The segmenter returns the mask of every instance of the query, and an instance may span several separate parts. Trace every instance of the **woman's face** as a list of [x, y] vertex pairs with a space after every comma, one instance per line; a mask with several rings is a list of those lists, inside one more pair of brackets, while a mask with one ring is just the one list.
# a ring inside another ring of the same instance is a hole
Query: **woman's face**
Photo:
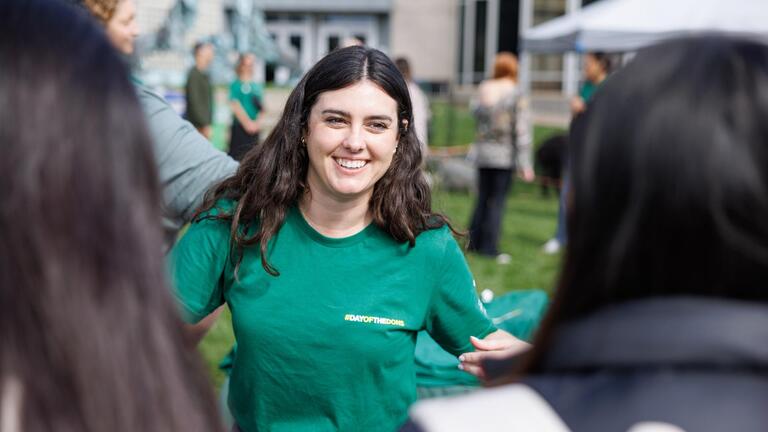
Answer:
[[138, 34], [138, 27], [135, 20], [135, 4], [133, 0], [120, 0], [113, 16], [107, 24], [106, 32], [112, 44], [122, 53], [128, 55], [133, 53], [134, 49], [134, 41]]
[[309, 158], [307, 181], [313, 200], [332, 200], [338, 202], [346, 202], [362, 198], [369, 200], [375, 184], [385, 173], [392, 162], [398, 141], [397, 102], [376, 85], [366, 79], [346, 88], [322, 93], [310, 112], [307, 135], [305, 139]]
[[254, 64], [255, 60], [254, 57], [249, 55], [245, 57], [242, 61], [242, 63], [238, 69], [238, 76], [244, 80], [248, 80], [252, 79], [254, 70]]
[[584, 73], [586, 79], [592, 82], [596, 82], [604, 72], [602, 64], [592, 55], [587, 55], [584, 59]]

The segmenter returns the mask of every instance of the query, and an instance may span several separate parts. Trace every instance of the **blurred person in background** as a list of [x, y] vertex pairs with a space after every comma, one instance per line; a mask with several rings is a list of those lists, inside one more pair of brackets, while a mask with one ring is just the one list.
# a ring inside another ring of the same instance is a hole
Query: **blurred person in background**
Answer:
[[[768, 46], [762, 42], [712, 35], [670, 41], [641, 51], [634, 60], [608, 78], [585, 114], [585, 121], [572, 132], [574, 162], [568, 221], [571, 234], [553, 303], [534, 343], [535, 348], [501, 379], [519, 382], [454, 400], [426, 403], [411, 412], [421, 431], [484, 430], [612, 431], [647, 430], [714, 432], [721, 431], [758, 432], [768, 429], [768, 259], [768, 62]], [[656, 429], [640, 429], [643, 422], [661, 422]]]
[[[585, 81], [581, 87], [578, 95], [573, 98], [571, 102], [572, 122], [570, 127], [574, 127], [574, 123], [581, 121], [580, 116], [586, 109], [598, 87], [603, 83], [611, 69], [610, 58], [603, 52], [588, 53], [584, 58], [583, 69]], [[570, 162], [568, 160], [568, 149], [563, 153], [565, 171], [562, 176], [563, 179], [558, 210], [558, 220], [555, 237], [546, 242], [543, 249], [546, 254], [557, 254], [567, 242], [567, 232], [565, 219], [566, 209], [566, 200], [570, 184], [568, 174]]]
[[261, 128], [261, 116], [263, 108], [263, 89], [261, 85], [253, 81], [253, 74], [255, 58], [252, 54], [243, 53], [239, 55], [236, 67], [237, 78], [230, 84], [229, 97], [230, 105], [233, 115], [230, 137], [230, 142], [228, 154], [235, 160], [240, 161], [246, 152], [259, 142], [259, 132]]
[[[430, 191], [423, 174], [421, 148], [413, 129], [413, 112], [405, 81], [390, 59], [378, 50], [355, 46], [333, 51], [310, 69], [291, 93], [279, 122], [264, 142], [248, 153], [236, 174], [211, 191], [194, 223], [173, 250], [173, 271], [180, 303], [188, 321], [195, 323], [226, 302], [230, 307], [238, 346], [231, 373], [229, 405], [239, 428], [245, 431], [270, 430], [311, 431], [396, 430], [406, 419], [408, 406], [416, 399], [414, 352], [417, 331], [425, 329], [447, 350], [457, 356], [474, 349], [490, 352], [528, 348], [525, 343], [495, 328], [482, 309], [466, 262], [447, 219], [431, 210]], [[469, 372], [475, 371], [482, 354], [462, 364]]]
[[579, 91], [579, 95], [575, 96], [571, 101], [571, 110], [573, 117], [585, 111], [587, 105], [592, 99], [596, 90], [606, 78], [611, 68], [611, 64], [610, 59], [606, 53], [602, 52], [592, 52], [584, 55], [583, 68], [583, 73], [585, 80]]
[[395, 60], [395, 64], [403, 76], [407, 84], [413, 108], [414, 124], [414, 130], [422, 148], [423, 157], [425, 161], [428, 154], [428, 137], [429, 121], [431, 114], [429, 100], [419, 86], [413, 79], [410, 63], [405, 57], [400, 57]]
[[[133, 84], [147, 122], [152, 140], [154, 156], [162, 189], [163, 224], [166, 250], [175, 242], [179, 231], [193, 216], [198, 206], [202, 203], [206, 190], [236, 171], [238, 164], [226, 154], [218, 150], [187, 121], [181, 118], [164, 98], [151, 90], [137, 79], [132, 77]], [[83, 5], [101, 24], [114, 47], [122, 56], [130, 56], [133, 52], [137, 30], [134, 0], [81, 0], [74, 0], [75, 4]], [[205, 320], [212, 325], [221, 310], [218, 310]], [[189, 334], [190, 340], [199, 340], [203, 334]]]
[[89, 16], [61, 1], [28, 0], [0, 2], [0, 96], [0, 143], [2, 147], [0, 190], [4, 202], [0, 211], [0, 428], [5, 432], [36, 431], [78, 432], [83, 431], [221, 431], [211, 390], [196, 353], [184, 346], [182, 323], [165, 282], [160, 217], [160, 195], [150, 139], [136, 95], [122, 60]]
[[108, 38], [118, 51], [128, 56], [134, 53], [134, 42], [138, 34], [138, 26], [135, 19], [136, 7], [133, 0], [83, 0], [84, 4], [93, 15], [104, 25]]
[[213, 109], [213, 90], [208, 73], [208, 70], [214, 58], [214, 48], [212, 44], [207, 42], [199, 42], [193, 47], [194, 63], [193, 67], [189, 71], [185, 87], [186, 105], [186, 111], [185, 118], [191, 122], [203, 136], [210, 140], [212, 135]]
[[[133, 82], [138, 97], [143, 109], [153, 142], [155, 160], [157, 165], [163, 192], [163, 222], [167, 246], [175, 241], [178, 230], [192, 218], [196, 209], [202, 202], [205, 191], [215, 183], [234, 173], [238, 164], [224, 153], [216, 149], [188, 122], [182, 119], [167, 102], [164, 98], [151, 90], [134, 77]], [[135, 4], [133, 0], [83, 0], [82, 5], [99, 20], [112, 44], [121, 54], [128, 56], [134, 52], [134, 43], [138, 32], [135, 19]]]
[[531, 136], [529, 126], [527, 102], [517, 84], [518, 64], [516, 56], [508, 52], [501, 52], [495, 57], [493, 78], [485, 80], [479, 84], [477, 94], [472, 103], [472, 109], [477, 125], [476, 139], [472, 146], [470, 158], [475, 162], [478, 174], [478, 195], [469, 230], [469, 250], [487, 256], [496, 257], [500, 264], [509, 264], [510, 256], [505, 253], [500, 255], [498, 247], [506, 198], [516, 170], [527, 183], [534, 179], [531, 157]]

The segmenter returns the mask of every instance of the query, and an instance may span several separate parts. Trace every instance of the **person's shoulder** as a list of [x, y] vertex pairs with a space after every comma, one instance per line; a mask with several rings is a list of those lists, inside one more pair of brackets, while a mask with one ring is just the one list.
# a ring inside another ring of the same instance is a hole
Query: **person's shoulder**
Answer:
[[240, 93], [241, 83], [237, 78], [230, 83], [229, 88], [230, 95], [234, 96]]
[[443, 223], [442, 225], [428, 229], [420, 233], [416, 238], [416, 247], [420, 248], [420, 249], [442, 254], [447, 246], [452, 243], [456, 243], [456, 241], [451, 230], [447, 224]]
[[188, 79], [191, 80], [201, 80], [206, 78], [206, 75], [201, 71], [200, 70], [193, 66], [189, 71], [188, 75]]
[[[165, 109], [172, 111], [172, 109], [164, 97], [157, 93], [146, 85], [134, 79], [133, 83], [136, 95], [139, 101], [147, 114], [151, 117], [150, 115]], [[150, 127], [152, 125], [150, 119]]]
[[215, 202], [211, 208], [202, 212], [196, 216], [193, 222], [195, 223], [199, 223], [203, 221], [208, 221], [212, 220], [217, 221], [223, 221], [222, 217], [226, 217], [230, 216], [235, 212], [237, 205], [237, 201], [230, 198], [221, 198]]
[[160, 98], [162, 97], [152, 90], [145, 84], [137, 79], [133, 79], [132, 82], [137, 96], [142, 97]]

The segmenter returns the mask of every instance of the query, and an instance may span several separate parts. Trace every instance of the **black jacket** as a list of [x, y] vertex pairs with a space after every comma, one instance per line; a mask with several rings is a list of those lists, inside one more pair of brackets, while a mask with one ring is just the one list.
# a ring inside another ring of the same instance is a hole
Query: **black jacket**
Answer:
[[768, 431], [768, 305], [743, 302], [696, 298], [677, 298], [637, 301], [614, 307], [569, 325], [556, 335], [542, 372], [523, 381], [539, 392], [550, 404], [573, 431], [627, 431], [631, 425], [643, 421], [661, 421], [674, 424], [689, 432], [726, 431]]
[[[522, 381], [542, 396], [572, 431], [626, 432], [639, 423], [660, 422], [675, 425], [688, 432], [745, 432], [768, 431], [768, 305], [734, 301], [697, 298], [674, 298], [636, 301], [612, 307], [566, 325], [554, 335], [551, 346], [540, 372], [529, 376]], [[439, 409], [431, 411], [432, 418], [449, 416], [453, 424], [459, 424], [468, 414], [476, 426], [475, 431], [511, 430], [508, 420], [487, 421], [488, 415], [482, 411], [516, 411], [513, 415], [533, 418], [529, 411], [506, 407], [511, 401], [504, 392], [521, 386], [517, 384], [444, 402]], [[403, 428], [403, 432], [433, 431], [420, 423], [410, 422]], [[511, 359], [486, 365], [486, 371], [509, 369]]]

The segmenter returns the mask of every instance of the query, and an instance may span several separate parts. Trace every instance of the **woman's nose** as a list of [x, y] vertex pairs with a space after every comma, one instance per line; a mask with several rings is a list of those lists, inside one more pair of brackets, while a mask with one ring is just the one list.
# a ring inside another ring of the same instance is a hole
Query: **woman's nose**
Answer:
[[343, 143], [344, 147], [350, 151], [354, 152], [358, 152], [364, 149], [365, 143], [362, 128], [352, 127], [347, 135]]

